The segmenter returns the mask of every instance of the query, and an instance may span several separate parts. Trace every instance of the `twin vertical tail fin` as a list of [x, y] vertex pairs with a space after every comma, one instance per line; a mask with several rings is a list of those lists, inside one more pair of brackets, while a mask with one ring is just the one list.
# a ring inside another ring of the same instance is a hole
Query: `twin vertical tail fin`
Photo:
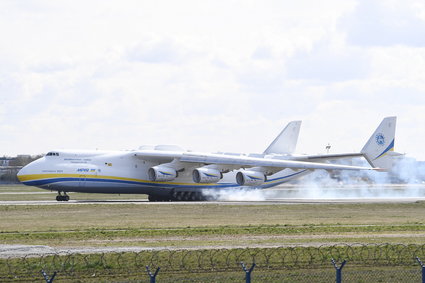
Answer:
[[[396, 121], [397, 117], [385, 117], [369, 139], [361, 151], [362, 154], [372, 167], [381, 169], [388, 172], [392, 167], [393, 157], [401, 154], [394, 152]], [[301, 121], [291, 121], [266, 149], [263, 154], [292, 154], [295, 150], [298, 139], [301, 123]]]
[[292, 154], [295, 150], [299, 134], [301, 123], [301, 121], [291, 121], [282, 131], [268, 147], [263, 154]]
[[399, 154], [394, 152], [395, 137], [396, 121], [396, 117], [385, 117], [381, 123], [367, 142], [361, 151], [361, 152], [372, 167], [376, 168], [380, 168], [386, 171], [390, 170], [392, 166], [394, 156]]

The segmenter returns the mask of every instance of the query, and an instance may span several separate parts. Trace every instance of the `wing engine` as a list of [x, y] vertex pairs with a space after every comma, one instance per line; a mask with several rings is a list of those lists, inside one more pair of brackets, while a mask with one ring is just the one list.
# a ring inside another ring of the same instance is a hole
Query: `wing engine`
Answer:
[[240, 170], [236, 175], [236, 180], [239, 186], [258, 186], [264, 183], [267, 179], [264, 173], [263, 172], [244, 170]]
[[222, 180], [223, 175], [220, 171], [215, 169], [203, 167], [199, 168], [197, 168], [193, 170], [192, 177], [193, 175], [193, 181], [197, 183], [217, 183], [221, 178]]
[[149, 169], [148, 172], [149, 180], [152, 181], [157, 181], [161, 182], [170, 181], [174, 180], [177, 176], [177, 171], [173, 168], [167, 166], [159, 165], [158, 166], [154, 166]]

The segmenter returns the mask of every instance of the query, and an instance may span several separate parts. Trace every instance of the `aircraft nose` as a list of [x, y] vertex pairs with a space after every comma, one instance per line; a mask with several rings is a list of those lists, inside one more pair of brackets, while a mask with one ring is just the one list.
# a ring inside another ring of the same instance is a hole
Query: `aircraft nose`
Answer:
[[27, 181], [30, 179], [30, 175], [35, 174], [35, 168], [33, 168], [37, 166], [34, 166], [36, 161], [33, 161], [22, 168], [18, 171], [17, 176], [17, 177], [20, 182], [25, 184], [25, 181]]
[[21, 182], [25, 181], [24, 180], [24, 177], [22, 176], [27, 175], [28, 170], [28, 166], [31, 164], [29, 164], [25, 166], [18, 171], [17, 176], [18, 180]]

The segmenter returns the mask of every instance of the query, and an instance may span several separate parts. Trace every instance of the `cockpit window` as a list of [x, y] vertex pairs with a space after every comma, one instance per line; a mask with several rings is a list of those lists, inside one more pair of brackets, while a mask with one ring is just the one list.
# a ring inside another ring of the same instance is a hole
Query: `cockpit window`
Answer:
[[59, 156], [59, 153], [55, 152], [50, 152], [45, 155], [47, 156]]

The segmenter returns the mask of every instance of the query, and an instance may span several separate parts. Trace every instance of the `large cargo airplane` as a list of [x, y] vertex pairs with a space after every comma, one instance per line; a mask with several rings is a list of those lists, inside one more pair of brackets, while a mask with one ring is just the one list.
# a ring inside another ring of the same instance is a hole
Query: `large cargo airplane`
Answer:
[[[138, 150], [126, 151], [89, 151], [55, 150], [22, 168], [18, 173], [19, 180], [24, 184], [58, 192], [56, 201], [69, 201], [68, 192], [104, 193], [123, 194], [148, 194], [151, 201], [207, 200], [205, 192], [212, 190], [234, 190], [240, 188], [269, 188], [305, 175], [317, 169], [332, 170], [385, 170], [391, 167], [394, 144], [396, 117], [387, 117], [381, 123], [359, 153], [328, 154], [322, 155], [293, 155], [298, 138], [301, 121], [293, 121], [288, 124], [262, 154], [203, 153], [186, 151], [176, 146], [167, 145], [151, 146], [142, 146]], [[330, 160], [355, 157], [364, 157], [372, 167], [362, 167], [326, 163]]]

